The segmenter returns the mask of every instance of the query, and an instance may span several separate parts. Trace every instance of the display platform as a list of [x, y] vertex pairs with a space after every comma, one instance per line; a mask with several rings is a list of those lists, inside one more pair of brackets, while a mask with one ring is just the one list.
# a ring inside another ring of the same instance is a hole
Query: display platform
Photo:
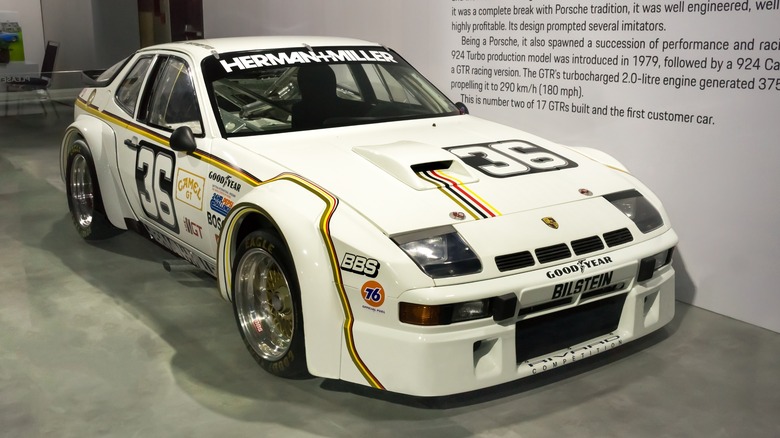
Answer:
[[[731, 436], [774, 437], [780, 433], [777, 413], [780, 409], [780, 384], [778, 380], [780, 335], [678, 302], [675, 318], [667, 327], [643, 339], [572, 366], [480, 392], [433, 399], [405, 397], [324, 379], [285, 380], [274, 377], [257, 367], [236, 335], [231, 306], [219, 297], [214, 280], [188, 270], [167, 273], [161, 264], [171, 256], [129, 231], [106, 243], [85, 244], [72, 228], [58, 166], [59, 141], [72, 115], [72, 108], [56, 104], [57, 113], [0, 117], [0, 240], [4, 249], [0, 255], [0, 421], [7, 436], [262, 436], [307, 437], [422, 436], [430, 437], [503, 436], [541, 437], [552, 436], [652, 437], [663, 436]], [[680, 275], [678, 288], [692, 287]]]

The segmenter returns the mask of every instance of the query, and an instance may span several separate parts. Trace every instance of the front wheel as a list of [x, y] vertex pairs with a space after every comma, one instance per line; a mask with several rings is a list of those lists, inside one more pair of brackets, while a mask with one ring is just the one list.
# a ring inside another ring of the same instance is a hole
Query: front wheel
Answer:
[[292, 259], [283, 241], [275, 234], [265, 231], [256, 231], [249, 234], [238, 247], [233, 272], [233, 307], [239, 330], [246, 347], [257, 362], [267, 371], [278, 376], [290, 378], [307, 376], [302, 313], [299, 288], [293, 267]]
[[68, 151], [66, 174], [66, 188], [69, 208], [74, 225], [81, 236], [87, 240], [99, 240], [114, 236], [122, 231], [112, 225], [105, 214], [93, 160], [87, 145], [80, 137], [73, 141]]

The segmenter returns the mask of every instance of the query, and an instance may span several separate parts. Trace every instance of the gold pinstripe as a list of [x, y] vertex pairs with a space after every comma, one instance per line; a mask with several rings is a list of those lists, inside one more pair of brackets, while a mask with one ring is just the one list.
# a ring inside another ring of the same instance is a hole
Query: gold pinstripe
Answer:
[[[327, 250], [332, 273], [337, 286], [340, 300], [345, 316], [345, 320], [343, 329], [349, 354], [353, 362], [360, 372], [371, 386], [380, 389], [386, 389], [368, 368], [357, 351], [352, 330], [354, 323], [354, 318], [343, 282], [334, 245], [330, 233], [330, 220], [339, 202], [336, 197], [307, 179], [295, 174], [282, 174], [263, 182], [250, 175], [224, 163], [211, 156], [195, 151], [193, 156], [239, 178], [255, 187], [282, 180], [290, 181], [302, 187], [324, 201], [327, 206], [320, 219], [319, 228]], [[96, 117], [106, 120], [169, 147], [169, 139], [131, 124], [106, 112], [102, 111], [79, 98], [76, 102], [78, 106]], [[223, 266], [229, 266], [231, 245], [229, 241], [225, 243], [226, 251], [222, 254]], [[260, 212], [254, 208], [236, 206], [243, 209], [236, 214], [236, 219], [253, 211]], [[228, 290], [232, 289], [232, 280], [230, 270], [226, 268], [225, 281]], [[233, 220], [226, 235], [229, 239], [238, 220]]]

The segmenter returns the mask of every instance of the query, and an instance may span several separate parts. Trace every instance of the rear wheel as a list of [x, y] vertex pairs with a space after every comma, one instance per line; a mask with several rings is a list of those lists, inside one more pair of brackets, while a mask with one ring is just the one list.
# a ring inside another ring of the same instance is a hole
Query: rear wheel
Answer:
[[66, 173], [66, 188], [69, 208], [74, 225], [81, 236], [87, 240], [99, 240], [114, 236], [122, 231], [112, 225], [104, 213], [104, 209], [92, 157], [86, 144], [81, 138], [76, 138], [71, 145], [68, 154]]
[[299, 287], [295, 276], [291, 257], [284, 243], [277, 235], [267, 231], [256, 231], [251, 233], [241, 242], [236, 254], [236, 262], [233, 269], [233, 303], [237, 324], [243, 340], [247, 348], [256, 361], [267, 371], [281, 377], [304, 377], [308, 375], [305, 356], [302, 309], [301, 308]]

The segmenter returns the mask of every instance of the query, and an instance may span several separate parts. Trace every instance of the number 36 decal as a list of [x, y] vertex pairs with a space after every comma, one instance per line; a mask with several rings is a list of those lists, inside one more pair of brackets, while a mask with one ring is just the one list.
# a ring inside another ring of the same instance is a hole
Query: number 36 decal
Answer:
[[149, 218], [178, 234], [179, 228], [173, 203], [175, 161], [175, 157], [172, 152], [146, 142], [141, 142], [137, 152], [135, 173], [137, 188], [143, 210]]
[[518, 140], [452, 147], [445, 148], [460, 158], [467, 164], [487, 175], [500, 178], [577, 167], [576, 163], [537, 145], [526, 141]]

